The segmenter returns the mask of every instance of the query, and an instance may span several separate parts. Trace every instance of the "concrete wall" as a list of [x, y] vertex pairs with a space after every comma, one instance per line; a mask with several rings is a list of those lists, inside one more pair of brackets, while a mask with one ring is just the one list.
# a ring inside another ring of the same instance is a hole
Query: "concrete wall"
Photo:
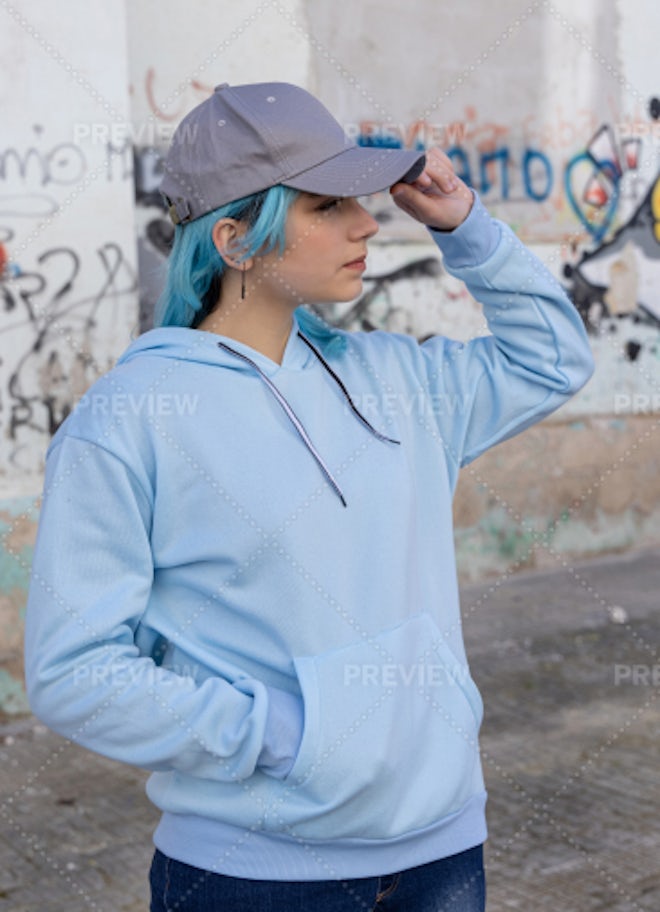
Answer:
[[[5, 63], [0, 88], [4, 124], [0, 140], [0, 302], [0, 704], [9, 712], [25, 708], [20, 681], [21, 620], [36, 524], [43, 457], [50, 435], [94, 378], [107, 369], [136, 332], [148, 326], [171, 230], [156, 193], [162, 152], [180, 118], [218, 83], [285, 79], [311, 88], [362, 143], [405, 146], [441, 145], [496, 215], [508, 221], [563, 281], [591, 334], [598, 370], [587, 388], [552, 418], [482, 457], [461, 474], [455, 509], [460, 576], [467, 580], [570, 560], [577, 556], [660, 541], [660, 501], [657, 435], [660, 406], [660, 104], [655, 39], [660, 29], [658, 3], [625, 4], [622, 0], [460, 2], [361, 0], [343, 17], [332, 0], [229, 4], [198, 0], [185, 5], [144, 0], [68, 0], [66, 17], [44, 0], [24, 0], [19, 8], [0, 4], [0, 50]], [[381, 194], [368, 202], [382, 227], [370, 258], [371, 279], [360, 302], [332, 309], [333, 320], [352, 328], [380, 326], [421, 336], [435, 331], [466, 339], [485, 331], [480, 309], [458, 282], [445, 274], [424, 233]]]
[[20, 681], [21, 624], [37, 517], [44, 454], [50, 436], [91, 382], [108, 368], [137, 326], [136, 295], [137, 282], [130, 144], [121, 155], [108, 140], [111, 128], [121, 129], [129, 119], [128, 70], [125, 36], [124, 4], [118, 0], [102, 3], [72, 3], [66, 15], [44, 0], [23, 0], [19, 7], [4, 3], [0, 9], [0, 57], [3, 62], [0, 93], [3, 126], [0, 137], [0, 536], [0, 703], [7, 712], [26, 708]]

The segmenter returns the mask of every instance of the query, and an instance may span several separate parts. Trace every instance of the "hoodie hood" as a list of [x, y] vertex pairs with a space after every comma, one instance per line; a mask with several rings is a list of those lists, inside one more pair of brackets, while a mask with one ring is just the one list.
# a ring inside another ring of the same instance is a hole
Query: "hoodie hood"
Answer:
[[136, 339], [125, 351], [117, 361], [118, 365], [125, 364], [140, 356], [154, 356], [226, 367], [231, 370], [250, 371], [255, 369], [243, 358], [236, 357], [235, 351], [246, 357], [269, 377], [281, 370], [303, 370], [315, 361], [314, 354], [299, 336], [300, 328], [294, 313], [292, 320], [292, 328], [280, 364], [248, 345], [226, 336], [184, 327], [162, 327], [149, 330]]

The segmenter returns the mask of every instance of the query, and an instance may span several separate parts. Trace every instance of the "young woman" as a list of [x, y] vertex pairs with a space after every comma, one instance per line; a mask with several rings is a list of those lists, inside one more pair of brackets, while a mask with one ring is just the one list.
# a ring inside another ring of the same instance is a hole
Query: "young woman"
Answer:
[[[152, 770], [147, 793], [162, 813], [151, 872], [152, 910], [381, 910], [477, 912], [484, 909], [485, 792], [477, 745], [483, 705], [468, 670], [462, 639], [452, 538], [451, 499], [460, 466], [556, 409], [589, 378], [592, 364], [580, 318], [546, 269], [455, 175], [445, 154], [355, 148], [320, 102], [296, 86], [278, 83], [219, 88], [180, 125], [168, 156], [162, 188], [177, 226], [157, 327], [136, 340], [60, 428], [50, 446], [27, 618], [27, 682], [33, 709], [52, 728], [95, 751]], [[450, 271], [483, 303], [492, 335], [462, 345], [436, 336], [419, 345], [413, 338], [380, 332], [347, 334], [328, 327], [303, 306], [355, 299], [361, 292], [367, 245], [378, 226], [356, 197], [389, 187], [397, 206], [428, 227]]]

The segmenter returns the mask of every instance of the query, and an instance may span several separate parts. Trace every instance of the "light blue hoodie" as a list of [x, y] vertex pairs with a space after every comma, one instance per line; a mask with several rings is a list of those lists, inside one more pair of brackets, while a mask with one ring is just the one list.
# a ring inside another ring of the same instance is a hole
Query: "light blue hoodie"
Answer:
[[507, 227], [491, 219], [477, 200], [467, 221], [452, 233], [433, 232], [447, 267], [483, 303], [492, 335], [462, 345], [437, 336], [420, 345], [413, 338], [379, 332], [346, 334], [344, 352], [299, 334], [296, 319], [281, 364], [230, 338], [185, 328], [152, 329], [132, 344], [112, 371], [96, 383], [54, 437], [48, 453], [44, 497], [27, 612], [26, 664], [29, 695], [35, 713], [64, 736], [113, 758], [153, 770], [147, 794], [164, 813], [154, 839], [162, 852], [198, 867], [242, 877], [295, 880], [374, 876], [435, 860], [479, 844], [486, 838], [484, 785], [477, 747], [482, 701], [470, 677], [462, 640], [452, 533], [452, 496], [460, 466], [556, 409], [589, 378], [593, 365], [579, 316], [554, 279]]

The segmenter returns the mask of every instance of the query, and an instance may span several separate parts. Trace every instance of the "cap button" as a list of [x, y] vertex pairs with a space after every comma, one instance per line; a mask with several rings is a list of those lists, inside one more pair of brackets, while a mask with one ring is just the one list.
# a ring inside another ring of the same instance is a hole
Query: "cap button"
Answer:
[[229, 88], [229, 84], [227, 83], [222, 83], [215, 87], [214, 91], [217, 92], [221, 91], [222, 89]]

